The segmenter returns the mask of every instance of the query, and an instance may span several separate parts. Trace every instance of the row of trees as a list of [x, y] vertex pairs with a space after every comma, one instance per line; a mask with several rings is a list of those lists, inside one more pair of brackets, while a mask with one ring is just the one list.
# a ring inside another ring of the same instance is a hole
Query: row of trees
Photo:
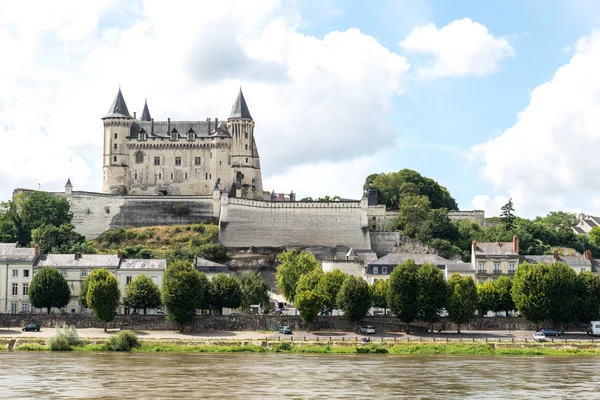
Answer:
[[[197, 271], [190, 262], [180, 260], [169, 265], [165, 273], [162, 290], [148, 277], [144, 275], [138, 276], [126, 286], [123, 301], [124, 305], [135, 310], [143, 310], [145, 315], [148, 308], [156, 308], [164, 305], [169, 319], [181, 325], [195, 316], [198, 309], [214, 310], [221, 315], [224, 307], [233, 308], [241, 307], [247, 311], [254, 304], [266, 307], [269, 301], [269, 286], [258, 273], [247, 273], [238, 278], [224, 274], [218, 274], [210, 281], [204, 273]], [[79, 301], [82, 306], [90, 309], [98, 319], [108, 322], [113, 320], [121, 299], [121, 295], [116, 278], [105, 269], [98, 269], [89, 274], [80, 286]], [[33, 278], [29, 290], [29, 298], [34, 308], [46, 308], [49, 314], [52, 308], [63, 308], [70, 302], [71, 292], [66, 280], [57, 269], [49, 267], [40, 269]]]

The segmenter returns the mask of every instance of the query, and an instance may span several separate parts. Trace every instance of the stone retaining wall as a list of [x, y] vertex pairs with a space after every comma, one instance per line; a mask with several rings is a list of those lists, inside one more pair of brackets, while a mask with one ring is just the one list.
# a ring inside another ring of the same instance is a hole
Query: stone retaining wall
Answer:
[[[269, 331], [285, 325], [290, 326], [295, 330], [307, 330], [308, 326], [302, 322], [299, 316], [273, 315], [232, 315], [230, 316], [198, 316], [185, 327], [184, 331], [189, 332], [214, 331]], [[0, 329], [19, 328], [30, 322], [35, 322], [46, 328], [53, 328], [66, 323], [81, 328], [103, 328], [104, 324], [91, 315], [85, 314], [0, 314]], [[177, 330], [177, 325], [166, 320], [164, 316], [156, 315], [119, 315], [107, 327], [119, 329], [123, 323], [128, 329], [143, 330]], [[537, 326], [520, 318], [493, 318], [476, 318], [466, 324], [461, 325], [461, 330], [534, 330]], [[355, 330], [354, 324], [341, 317], [318, 317], [316, 321], [310, 325], [310, 331], [341, 332], [351, 332]], [[395, 317], [368, 317], [356, 325], [373, 325], [378, 332], [397, 332], [405, 330], [405, 325]], [[446, 331], [452, 331], [457, 330], [455, 324], [445, 320], [434, 325], [434, 329], [442, 328]], [[424, 332], [427, 328], [427, 324], [416, 322], [411, 325], [411, 332]], [[586, 327], [580, 324], [572, 324], [564, 327], [568, 331], [582, 331]], [[544, 326], [553, 326], [550, 324], [540, 324]]]

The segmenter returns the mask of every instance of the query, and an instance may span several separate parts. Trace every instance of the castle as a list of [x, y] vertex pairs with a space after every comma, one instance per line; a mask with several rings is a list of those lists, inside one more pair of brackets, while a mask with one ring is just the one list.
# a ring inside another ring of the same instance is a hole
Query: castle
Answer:
[[104, 127], [103, 174], [102, 192], [107, 194], [134, 195], [211, 195], [215, 187], [236, 193], [239, 198], [262, 198], [262, 181], [259, 155], [254, 135], [255, 125], [241, 89], [226, 121], [208, 118], [204, 121], [173, 121], [169, 118], [165, 121], [156, 121], [152, 118], [146, 101], [140, 119], [131, 116], [120, 88], [107, 114], [102, 118]]

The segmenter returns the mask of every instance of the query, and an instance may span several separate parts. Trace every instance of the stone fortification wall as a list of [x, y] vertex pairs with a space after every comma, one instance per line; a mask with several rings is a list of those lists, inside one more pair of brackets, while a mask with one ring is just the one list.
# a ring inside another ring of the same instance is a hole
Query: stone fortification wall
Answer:
[[371, 232], [370, 235], [372, 250], [380, 257], [390, 252], [397, 253], [405, 252], [407, 253], [430, 254], [435, 253], [434, 249], [431, 248], [418, 240], [410, 238], [398, 232]]
[[485, 216], [485, 211], [481, 210], [471, 210], [467, 211], [452, 211], [448, 212], [448, 217], [452, 220], [456, 221], [467, 220], [478, 224], [483, 227], [487, 226], [486, 225]]
[[359, 202], [271, 202], [222, 197], [221, 201], [221, 216], [219, 230], [220, 243], [227, 247], [267, 246], [271, 247], [310, 246], [348, 246], [357, 249], [371, 249], [366, 214], [366, 204]]

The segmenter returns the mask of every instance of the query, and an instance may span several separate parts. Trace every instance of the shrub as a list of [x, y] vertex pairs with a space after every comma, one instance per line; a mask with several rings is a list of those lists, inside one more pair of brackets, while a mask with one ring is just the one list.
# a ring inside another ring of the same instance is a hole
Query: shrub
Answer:
[[226, 261], [229, 259], [227, 255], [227, 251], [225, 247], [219, 243], [207, 243], [198, 247], [197, 251], [199, 256], [206, 259], [211, 261], [218, 262]]
[[282, 342], [275, 346], [274, 351], [277, 352], [287, 351], [291, 351], [293, 346], [292, 345], [290, 342]]
[[71, 347], [79, 345], [81, 342], [77, 334], [76, 328], [71, 325], [64, 324], [61, 326], [57, 327], [55, 334], [47, 340], [47, 344], [51, 351], [66, 351], [71, 350]]
[[121, 331], [114, 336], [109, 339], [105, 344], [105, 349], [108, 351], [129, 351], [140, 346], [139, 340], [137, 335], [133, 331], [125, 330]]
[[205, 231], [205, 226], [202, 224], [196, 224], [192, 226], [192, 227], [194, 231], [200, 233], [204, 233]]

